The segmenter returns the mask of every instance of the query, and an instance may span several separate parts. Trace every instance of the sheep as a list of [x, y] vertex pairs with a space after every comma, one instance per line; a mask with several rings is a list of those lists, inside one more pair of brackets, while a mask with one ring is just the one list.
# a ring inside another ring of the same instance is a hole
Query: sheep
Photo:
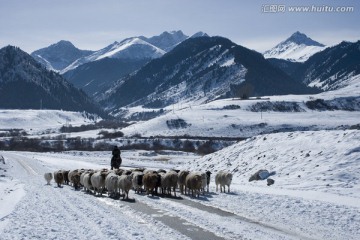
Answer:
[[80, 180], [81, 172], [76, 172], [78, 173], [73, 174], [70, 180], [73, 184], [75, 190], [79, 189], [81, 185], [80, 184]]
[[158, 179], [157, 188], [160, 188], [161, 189], [161, 193], [163, 196], [166, 192], [166, 188], [164, 184], [164, 178], [166, 173], [164, 172], [159, 172], [158, 175]]
[[[72, 175], [78, 172], [77, 168], [76, 170], [64, 171], [63, 169], [64, 178], [64, 182], [66, 177], [67, 178], [71, 186], [72, 184], [71, 179]], [[65, 173], [66, 171], [67, 173], [67, 174]]]
[[96, 172], [92, 171], [91, 172], [85, 173], [83, 181], [84, 190], [87, 192], [92, 190], [90, 189], [93, 189], [91, 182], [91, 176]]
[[200, 192], [202, 185], [202, 178], [201, 173], [197, 172], [191, 172], [186, 176], [185, 183], [185, 187], [189, 189], [189, 194], [191, 189], [192, 196], [194, 196], [194, 192], [195, 192], [195, 196], [199, 197]]
[[143, 172], [133, 171], [131, 175], [132, 179], [132, 186], [136, 194], [137, 193], [138, 193], [142, 191], [143, 181], [143, 176], [144, 176]]
[[181, 194], [185, 194], [183, 193], [185, 192], [186, 195], [186, 187], [185, 190], [184, 192], [184, 189], [186, 177], [190, 172], [191, 171], [185, 170], [181, 170], [178, 174], [178, 183]]
[[71, 184], [73, 185], [75, 190], [79, 189], [80, 185], [80, 177], [82, 173], [82, 171], [83, 171], [85, 170], [81, 170], [75, 169], [77, 170], [73, 170], [68, 173], [68, 178]]
[[115, 197], [117, 195], [118, 191], [118, 182], [119, 176], [114, 173], [110, 173], [106, 176], [105, 181], [105, 185], [108, 191], [108, 196], [113, 197]]
[[162, 179], [161, 180], [161, 186], [165, 189], [165, 193], [168, 193], [170, 196], [171, 194], [171, 189], [173, 189], [174, 195], [176, 198], [176, 189], [178, 181], [178, 173], [177, 173], [174, 171], [170, 171], [166, 173], [165, 173]]
[[158, 168], [157, 173], [166, 173], [166, 170], [162, 169], [159, 169]]
[[155, 172], [148, 172], [144, 174], [143, 179], [144, 187], [146, 191], [146, 194], [152, 194], [153, 197], [156, 190], [156, 188], [159, 184], [159, 179], [160, 175], [159, 175]]
[[215, 177], [216, 191], [218, 191], [218, 185], [220, 185], [220, 192], [222, 192], [222, 186], [224, 189], [224, 193], [225, 191], [225, 186], [228, 186], [228, 192], [230, 192], [230, 185], [232, 180], [233, 174], [227, 171], [219, 171], [216, 175]]
[[57, 184], [58, 188], [59, 186], [60, 188], [63, 183], [64, 181], [64, 176], [62, 171], [60, 170], [56, 171], [55, 171], [53, 175], [54, 175], [54, 179]]
[[204, 172], [206, 173], [207, 178], [206, 183], [207, 191], [209, 194], [209, 190], [210, 178], [212, 173], [209, 171]]
[[68, 175], [70, 171], [71, 170], [62, 170], [64, 178], [64, 184], [69, 185], [69, 180]]
[[107, 169], [103, 169], [101, 170], [96, 172], [91, 176], [90, 180], [92, 185], [94, 189], [94, 193], [95, 195], [97, 194], [101, 196], [103, 191], [105, 187], [105, 179], [108, 173], [108, 171]]
[[44, 176], [45, 180], [47, 181], [47, 185], [50, 185], [51, 180], [53, 179], [53, 174], [51, 173], [45, 173]]
[[81, 172], [80, 179], [80, 185], [84, 186], [84, 180], [85, 174], [89, 173], [90, 171], [91, 170], [86, 170], [88, 171], [84, 171], [82, 174]]
[[126, 199], [128, 199], [129, 191], [131, 189], [132, 185], [132, 176], [130, 175], [122, 175], [118, 177], [118, 181], [117, 184], [120, 192], [121, 189], [123, 195], [123, 199], [125, 199], [125, 195], [126, 195]]

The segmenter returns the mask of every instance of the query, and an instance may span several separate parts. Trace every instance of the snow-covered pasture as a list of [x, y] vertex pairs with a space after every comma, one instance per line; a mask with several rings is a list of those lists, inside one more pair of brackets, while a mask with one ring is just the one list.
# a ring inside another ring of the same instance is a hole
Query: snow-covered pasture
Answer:
[[[203, 104], [202, 102], [187, 102], [181, 101], [164, 109], [165, 114], [151, 120], [136, 123], [127, 127], [122, 130], [127, 137], [136, 134], [143, 136], [182, 136], [187, 134], [192, 136], [225, 137], [250, 137], [262, 134], [276, 132], [288, 132], [302, 130], [314, 130], [343, 129], [359, 123], [360, 115], [360, 75], [351, 76], [347, 81], [347, 86], [337, 90], [325, 92], [313, 95], [297, 95], [271, 96], [246, 100], [234, 99], [226, 99], [218, 100]], [[318, 99], [329, 105], [329, 109], [313, 109], [309, 108], [310, 104]], [[157, 109], [147, 109], [139, 107], [127, 108], [128, 114], [125, 116], [130, 116], [136, 112], [159, 110]], [[184, 123], [182, 128], [169, 128], [167, 122], [180, 119]]]
[[[132, 190], [129, 197], [134, 200], [134, 204], [145, 204], [150, 208], [156, 208], [163, 212], [176, 216], [226, 239], [254, 238], [263, 239], [360, 239], [360, 174], [360, 153], [359, 149], [360, 131], [355, 130], [315, 131], [268, 134], [254, 137], [201, 158], [193, 154], [172, 152], [122, 151], [123, 167], [128, 168], [143, 167], [156, 170], [160, 168], [167, 169], [174, 168], [196, 170], [211, 170], [213, 174], [210, 183], [210, 193], [198, 198], [193, 198], [181, 195], [184, 200], [179, 202], [173, 199], [148, 197], [142, 194], [135, 194]], [[0, 152], [5, 158], [7, 169], [0, 183], [4, 195], [0, 202], [10, 204], [5, 208], [0, 206], [1, 219], [0, 232], [4, 236], [16, 239], [30, 233], [34, 222], [21, 214], [28, 214], [22, 206], [28, 204], [38, 210], [30, 212], [34, 220], [38, 217], [36, 212], [44, 212], [46, 205], [32, 204], [29, 198], [46, 203], [52, 197], [43, 191], [59, 196], [58, 193], [66, 194], [59, 199], [71, 197], [71, 202], [81, 202], [87, 210], [92, 209], [98, 213], [106, 205], [133, 211], [122, 201], [97, 198], [79, 191], [74, 191], [69, 187], [49, 189], [43, 177], [43, 172], [50, 172], [57, 169], [98, 168], [109, 167], [111, 152], [91, 152], [71, 151], [73, 152], [55, 153]], [[230, 193], [220, 193], [215, 191], [214, 176], [219, 170], [228, 170], [234, 174]], [[271, 178], [275, 180], [275, 184], [268, 187], [265, 180], [248, 182], [250, 176], [261, 168], [276, 172]], [[83, 231], [75, 230], [84, 226], [72, 219], [71, 229], [78, 238], [89, 236]], [[50, 231], [41, 228], [35, 233], [55, 237], [64, 234], [65, 229]], [[145, 227], [137, 229], [139, 236], [148, 236], [154, 233]], [[97, 219], [98, 225], [113, 229], [116, 224]], [[213, 211], [226, 211], [230, 215], [220, 219]], [[118, 216], [120, 222], [126, 226], [134, 223]], [[48, 215], [40, 216], [50, 222], [54, 213], [52, 210]], [[57, 209], [56, 216], [71, 217]], [[155, 223], [155, 229], [163, 228], [173, 232], [159, 223]], [[21, 163], [24, 167], [29, 176], [21, 172]], [[178, 239], [185, 237], [178, 233], [172, 237]], [[101, 232], [101, 236], [110, 237], [111, 233]], [[11, 202], [7, 201], [10, 195], [16, 199]], [[116, 230], [112, 236], [118, 236], [120, 230]], [[165, 235], [160, 235], [156, 238], [163, 239]], [[21, 220], [26, 227], [22, 227]]]

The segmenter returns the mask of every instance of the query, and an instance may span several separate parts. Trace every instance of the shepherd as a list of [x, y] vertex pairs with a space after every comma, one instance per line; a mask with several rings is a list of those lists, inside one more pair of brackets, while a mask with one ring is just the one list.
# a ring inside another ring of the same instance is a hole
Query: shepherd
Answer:
[[114, 146], [114, 147], [112, 151], [111, 166], [111, 170], [115, 169], [119, 169], [120, 166], [122, 162], [122, 160], [120, 156], [121, 152], [119, 148], [117, 147], [119, 146]]

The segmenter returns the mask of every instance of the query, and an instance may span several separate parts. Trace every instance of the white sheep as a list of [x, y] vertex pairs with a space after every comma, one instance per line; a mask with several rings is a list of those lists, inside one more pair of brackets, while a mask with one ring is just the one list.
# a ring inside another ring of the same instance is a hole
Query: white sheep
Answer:
[[186, 176], [191, 172], [187, 170], [181, 170], [178, 174], [178, 183], [181, 194], [186, 194], [186, 189], [185, 184]]
[[90, 172], [88, 172], [84, 174], [83, 182], [84, 190], [87, 192], [92, 190], [93, 188], [92, 184], [91, 183], [91, 176], [96, 172], [92, 171]]
[[44, 176], [45, 180], [47, 181], [47, 185], [50, 185], [51, 180], [53, 179], [53, 174], [51, 173], [45, 173]]
[[118, 191], [118, 182], [119, 176], [112, 172], [108, 174], [105, 179], [105, 185], [108, 191], [108, 196], [113, 197], [115, 197], [117, 195]]
[[126, 194], [126, 199], [128, 199], [129, 191], [131, 189], [132, 185], [132, 176], [130, 175], [122, 175], [118, 177], [118, 181], [117, 186], [118, 184], [119, 191], [119, 193], [121, 189], [123, 196], [123, 200], [125, 197]]
[[227, 171], [219, 171], [216, 175], [215, 177], [216, 191], [218, 191], [218, 185], [220, 185], [220, 192], [222, 192], [222, 188], [224, 188], [224, 193], [225, 191], [225, 186], [228, 186], [228, 192], [230, 192], [230, 185], [232, 181], [232, 177], [233, 177], [232, 173], [231, 173]]
[[108, 173], [108, 171], [107, 169], [103, 169], [103, 170], [98, 171], [93, 174], [90, 179], [91, 180], [91, 184], [94, 189], [94, 194], [102, 195], [103, 191], [105, 187], [105, 179]]

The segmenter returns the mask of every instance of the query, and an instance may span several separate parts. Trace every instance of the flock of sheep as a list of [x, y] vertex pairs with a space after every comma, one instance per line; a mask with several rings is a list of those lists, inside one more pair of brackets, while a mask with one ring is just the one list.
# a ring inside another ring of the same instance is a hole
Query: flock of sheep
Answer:
[[[157, 171], [146, 169], [134, 169], [130, 170], [120, 169], [111, 170], [105, 169], [96, 170], [88, 169], [77, 169], [72, 171], [62, 170], [58, 170], [53, 173], [45, 173], [44, 176], [48, 185], [53, 178], [59, 188], [64, 184], [72, 185], [76, 189], [82, 187], [85, 191], [93, 193], [96, 195], [102, 195], [106, 190], [110, 197], [116, 197], [122, 195], [123, 199], [129, 199], [129, 190], [132, 189], [137, 193], [145, 192], [152, 195], [161, 193], [161, 194], [171, 196], [172, 192], [176, 197], [176, 188], [179, 188], [181, 194], [190, 194], [199, 197], [201, 193], [209, 192], [209, 188], [211, 172], [209, 171], [203, 172], [183, 170], [172, 170], [166, 171], [162, 169]], [[225, 193], [225, 186], [228, 186], [228, 192], [230, 192], [230, 185], [233, 177], [232, 173], [225, 171], [220, 171], [215, 175], [216, 192], [220, 184], [220, 191]]]

